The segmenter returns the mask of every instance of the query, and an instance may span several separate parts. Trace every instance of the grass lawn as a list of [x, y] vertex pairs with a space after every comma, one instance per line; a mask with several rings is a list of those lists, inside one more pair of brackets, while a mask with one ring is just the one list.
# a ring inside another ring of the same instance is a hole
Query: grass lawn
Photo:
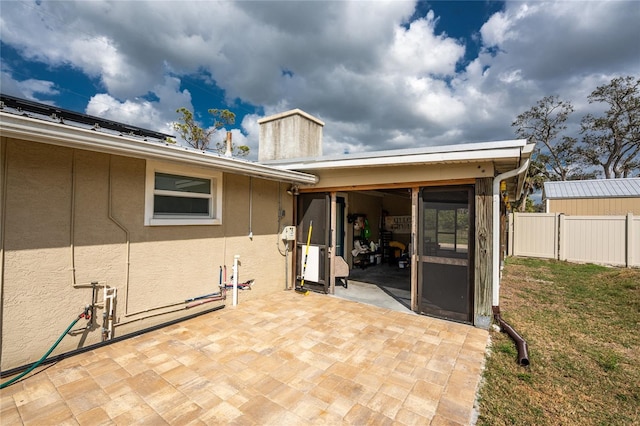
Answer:
[[640, 425], [640, 270], [574, 264], [536, 259], [509, 258], [506, 263], [501, 289], [501, 305], [502, 317], [519, 332], [529, 345], [530, 367], [521, 367], [516, 362], [516, 348], [509, 336], [499, 332], [491, 332], [492, 347], [487, 361], [483, 384], [480, 393], [480, 414], [477, 425]]

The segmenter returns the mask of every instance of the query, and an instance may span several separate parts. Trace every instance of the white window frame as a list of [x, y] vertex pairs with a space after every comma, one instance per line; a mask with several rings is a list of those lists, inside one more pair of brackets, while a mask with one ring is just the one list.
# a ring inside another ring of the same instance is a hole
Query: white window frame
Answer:
[[[145, 215], [144, 222], [145, 226], [203, 225], [222, 225], [222, 182], [223, 176], [222, 172], [217, 172], [193, 166], [186, 166], [157, 161], [147, 160], [146, 165], [145, 194]], [[196, 217], [180, 215], [172, 215], [154, 216], [154, 195], [193, 196], [210, 199], [209, 217]], [[209, 179], [211, 183], [211, 189], [210, 194], [202, 194], [183, 192], [177, 193], [155, 189], [155, 177], [156, 173], [163, 173], [198, 178]]]

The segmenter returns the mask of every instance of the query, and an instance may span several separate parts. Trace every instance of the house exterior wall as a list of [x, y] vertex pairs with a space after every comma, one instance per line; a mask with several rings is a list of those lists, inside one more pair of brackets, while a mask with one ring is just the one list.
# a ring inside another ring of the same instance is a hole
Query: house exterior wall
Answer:
[[563, 213], [566, 215], [589, 215], [593, 216], [600, 215], [625, 215], [629, 213], [636, 215], [640, 215], [640, 198], [592, 198], [588, 199], [551, 199], [547, 200], [547, 213]]
[[[212, 308], [225, 302], [213, 302], [185, 310], [186, 299], [218, 291], [219, 266], [226, 265], [230, 277], [234, 255], [240, 255], [239, 282], [255, 278], [253, 289], [240, 292], [239, 303], [285, 288], [285, 256], [278, 251], [279, 233], [283, 226], [292, 224], [293, 200], [285, 192], [287, 186], [276, 182], [230, 174], [223, 174], [223, 212], [221, 225], [193, 226], [144, 226], [145, 180], [146, 160], [110, 155], [12, 139], [2, 138], [2, 228], [3, 248], [1, 282], [2, 297], [0, 367], [3, 371], [36, 361], [46, 352], [60, 334], [92, 299], [91, 281], [117, 288], [115, 336], [119, 336]], [[102, 311], [99, 307], [96, 312], [94, 326], [87, 330], [82, 318], [51, 355], [59, 354], [101, 341]], [[279, 210], [285, 210], [284, 218], [279, 219]], [[97, 299], [102, 303], [102, 288]], [[226, 304], [232, 304], [229, 292]]]
[[319, 182], [314, 189], [327, 188], [342, 188], [346, 189], [359, 186], [382, 186], [386, 185], [400, 187], [410, 187], [418, 184], [431, 182], [435, 185], [453, 185], [461, 183], [473, 183], [476, 178], [493, 177], [493, 167], [491, 163], [460, 163], [444, 165], [439, 164], [421, 165], [406, 165], [379, 167], [367, 167], [313, 171], [319, 178]]

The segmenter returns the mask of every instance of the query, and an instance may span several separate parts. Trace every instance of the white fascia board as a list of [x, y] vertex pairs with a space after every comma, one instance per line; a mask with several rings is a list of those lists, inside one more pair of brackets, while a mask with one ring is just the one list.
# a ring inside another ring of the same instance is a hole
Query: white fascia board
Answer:
[[169, 144], [163, 145], [125, 136], [112, 135], [93, 130], [89, 130], [0, 112], [0, 136], [27, 140], [36, 142], [136, 158], [161, 160], [194, 165], [202, 167], [211, 167], [225, 172], [263, 178], [271, 180], [314, 185], [319, 180], [316, 176], [304, 173], [279, 169], [274, 167], [231, 158], [217, 156], [217, 155]]
[[521, 153], [521, 147], [510, 147], [497, 149], [481, 150], [418, 154], [395, 156], [348, 159], [323, 160], [307, 162], [290, 163], [285, 165], [275, 165], [273, 166], [287, 170], [311, 170], [330, 169], [398, 165], [467, 162], [474, 162], [509, 158], [520, 159]]

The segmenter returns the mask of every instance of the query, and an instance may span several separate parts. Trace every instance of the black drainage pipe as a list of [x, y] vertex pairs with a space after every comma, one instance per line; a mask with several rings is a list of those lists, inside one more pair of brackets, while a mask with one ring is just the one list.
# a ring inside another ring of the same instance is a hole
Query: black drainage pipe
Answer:
[[[188, 316], [179, 318], [159, 324], [105, 341], [74, 350], [46, 359], [39, 364], [44, 365], [60, 361], [66, 358], [86, 352], [111, 344], [125, 340], [153, 331], [172, 325], [203, 315], [225, 308], [225, 305], [221, 305], [214, 308], [196, 313]], [[32, 363], [4, 371], [0, 371], [0, 378], [13, 375], [21, 372], [33, 366], [36, 363]]]
[[499, 305], [493, 307], [494, 318], [500, 326], [502, 332], [506, 332], [512, 339], [515, 342], [518, 354], [517, 359], [518, 364], [522, 366], [526, 366], [530, 365], [528, 353], [528, 346], [526, 341], [516, 332], [514, 328], [501, 318]]

